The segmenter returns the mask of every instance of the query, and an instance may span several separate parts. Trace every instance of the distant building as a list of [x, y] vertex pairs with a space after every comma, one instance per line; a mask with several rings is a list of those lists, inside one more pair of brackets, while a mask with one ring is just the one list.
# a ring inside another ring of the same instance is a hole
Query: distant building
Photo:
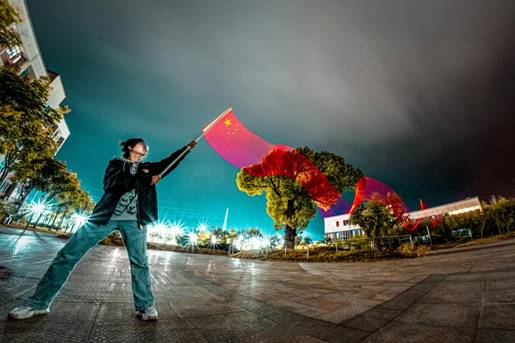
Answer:
[[[448, 215], [450, 216], [478, 210], [481, 211], [482, 209], [480, 201], [478, 197], [474, 197], [459, 201], [449, 203], [421, 210], [409, 212], [407, 214], [410, 219], [414, 220], [422, 218], [428, 218], [441, 215]], [[349, 213], [340, 215], [324, 218], [324, 228], [326, 238], [337, 239], [343, 240], [364, 234], [359, 225], [351, 225]]]
[[[25, 0], [7, 0], [14, 7], [15, 7], [22, 21], [12, 25], [12, 29], [18, 33], [21, 39], [21, 44], [10, 48], [4, 48], [0, 47], [0, 65], [16, 65], [19, 69], [19, 74], [23, 76], [31, 76], [36, 78], [45, 77], [49, 77], [51, 89], [48, 100], [48, 105], [53, 108], [58, 108], [66, 96], [60, 75], [53, 71], [48, 70], [45, 65], [36, 39], [28, 12], [27, 6]], [[63, 119], [58, 125], [55, 131], [54, 136], [58, 144], [58, 148], [56, 152], [60, 149], [70, 134], [70, 132], [65, 120]], [[9, 195], [15, 196], [16, 190], [16, 185], [11, 182], [10, 176], [6, 181], [0, 185], [0, 198]], [[3, 156], [0, 155], [0, 166], [3, 166]]]

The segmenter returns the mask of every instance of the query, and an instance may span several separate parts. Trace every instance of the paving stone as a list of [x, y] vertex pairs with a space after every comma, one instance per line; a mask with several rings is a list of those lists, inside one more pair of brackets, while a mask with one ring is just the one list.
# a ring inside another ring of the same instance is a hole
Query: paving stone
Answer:
[[475, 306], [459, 304], [431, 304], [418, 303], [395, 319], [403, 323], [437, 326], [451, 326], [472, 327], [476, 327], [479, 316], [479, 309]]
[[484, 302], [488, 304], [497, 303], [515, 303], [515, 288], [503, 288], [501, 289], [497, 289], [489, 290], [484, 292]]
[[344, 322], [340, 325], [347, 327], [363, 331], [373, 332], [384, 326], [391, 321], [401, 313], [401, 311], [374, 309], [373, 310], [362, 313], [364, 314], [359, 315], [354, 318]]
[[452, 303], [475, 304], [479, 307], [482, 297], [482, 281], [477, 281], [475, 282], [449, 282], [441, 283], [431, 289], [429, 293], [424, 296], [420, 301], [424, 303]]
[[158, 322], [147, 322], [140, 325], [128, 324], [122, 324], [101, 326], [96, 325], [86, 341], [91, 342], [175, 342], [208, 342], [199, 330], [193, 329], [174, 328], [169, 326], [162, 325]]
[[488, 329], [478, 329], [476, 336], [475, 343], [482, 343], [503, 342], [515, 342], [515, 330], [510, 330]]
[[487, 280], [486, 283], [486, 290], [489, 291], [499, 290], [510, 289], [515, 289], [515, 278], [511, 279], [511, 278], [507, 279], [503, 279], [499, 280], [497, 279], [491, 280]]
[[135, 318], [129, 262], [124, 247], [96, 246], [82, 259], [55, 300], [50, 314], [21, 321], [6, 320], [8, 310], [22, 304], [33, 291], [39, 280], [65, 241], [51, 236], [25, 235], [16, 241], [16, 230], [0, 228], [0, 265], [12, 272], [0, 274], [0, 336], [2, 342], [239, 342], [411, 342], [468, 342], [511, 341], [515, 330], [513, 295], [511, 291], [515, 284], [515, 264], [508, 257], [515, 256], [515, 245], [420, 258], [362, 263], [302, 263], [254, 261], [215, 256], [149, 250], [148, 255], [156, 305], [160, 318], [158, 322], [146, 323]]
[[480, 317], [479, 326], [481, 328], [491, 328], [506, 329], [515, 330], [515, 304], [494, 304], [492, 305], [485, 305]]
[[283, 328], [281, 332], [285, 337], [294, 336], [299, 336], [297, 335], [315, 337], [321, 340], [329, 342], [358, 342], [365, 338], [369, 333], [362, 331], [331, 324], [320, 321], [306, 321], [300, 321]]
[[213, 303], [205, 302], [200, 306], [195, 302], [185, 303], [177, 302], [172, 305], [176, 312], [183, 318], [204, 316], [215, 315], [221, 316], [236, 312], [240, 312], [244, 310], [244, 308], [240, 306], [233, 304], [229, 302], [217, 303]]
[[466, 342], [473, 342], [475, 330], [475, 328], [453, 327], [436, 327], [419, 324], [407, 324], [396, 321], [392, 321], [386, 326], [371, 335], [364, 340], [364, 342], [371, 343], [375, 342], [382, 343], [393, 343], [404, 342], [408, 343], [413, 342], [436, 343], [446, 343], [451, 342], [455, 343]]

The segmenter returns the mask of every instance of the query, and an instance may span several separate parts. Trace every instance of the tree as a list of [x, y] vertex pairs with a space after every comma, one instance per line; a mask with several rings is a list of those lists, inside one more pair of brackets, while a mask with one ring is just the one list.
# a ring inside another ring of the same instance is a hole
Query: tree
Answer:
[[22, 182], [24, 186], [19, 198], [20, 203], [23, 203], [25, 199], [32, 189], [36, 189], [45, 193], [49, 192], [52, 187], [55, 187], [60, 184], [60, 178], [62, 174], [66, 174], [68, 172], [64, 163], [56, 160], [51, 157], [45, 156], [47, 157], [34, 159], [30, 165], [26, 164], [16, 164], [16, 173], [13, 177], [13, 181], [18, 182]]
[[490, 203], [486, 209], [488, 216], [495, 225], [497, 229], [499, 234], [502, 234], [504, 229], [509, 232], [513, 227], [515, 223], [515, 215], [514, 211], [515, 207], [515, 199], [509, 199], [504, 197], [498, 196], [492, 196], [490, 202]]
[[68, 191], [61, 193], [56, 197], [57, 201], [58, 201], [56, 205], [60, 213], [62, 213], [62, 218], [58, 226], [61, 227], [64, 218], [68, 217], [76, 212], [89, 213], [94, 209], [94, 203], [88, 193], [82, 189], [80, 187], [73, 191]]
[[351, 214], [351, 221], [359, 226], [372, 241], [373, 246], [375, 249], [376, 239], [379, 237], [389, 235], [389, 231], [398, 228], [399, 224], [398, 220], [392, 212], [383, 202], [375, 200], [371, 200], [363, 203]]
[[[51, 158], [37, 159], [35, 162], [42, 165], [41, 169], [35, 174], [30, 167], [19, 169], [14, 177], [15, 181], [23, 182], [26, 189], [21, 196], [21, 204], [31, 189], [36, 189], [46, 194], [45, 203], [52, 204], [56, 212], [50, 226], [53, 226], [59, 214], [64, 215], [62, 219], [76, 211], [88, 211], [93, 209], [93, 203], [88, 193], [81, 189], [80, 183], [75, 173], [69, 171], [65, 163]], [[34, 226], [35, 226], [39, 220], [35, 221]]]
[[15, 23], [22, 21], [19, 16], [14, 7], [9, 4], [6, 0], [0, 0], [0, 47], [10, 47], [22, 43], [20, 38], [16, 31], [12, 30], [10, 26]]
[[[0, 172], [0, 184], [5, 180], [9, 172], [19, 166], [23, 167], [29, 165], [34, 174], [43, 166], [34, 162], [35, 158], [51, 157], [55, 152], [57, 146], [53, 138], [53, 134], [58, 123], [62, 118], [67, 109], [63, 108], [53, 109], [46, 105], [49, 94], [49, 82], [48, 78], [36, 80], [19, 76], [14, 66], [0, 66], [0, 114], [0, 155], [4, 155], [3, 166]], [[6, 0], [0, 0], [0, 47], [12, 47], [21, 43], [19, 36], [11, 25], [21, 20], [16, 11]]]
[[57, 147], [53, 135], [58, 124], [68, 109], [63, 108], [54, 109], [46, 105], [49, 94], [49, 83], [47, 79], [37, 80], [21, 77], [8, 67], [0, 66], [0, 106], [0, 154], [4, 155], [4, 164], [0, 174], [0, 183], [4, 181], [10, 171], [16, 174], [19, 169], [30, 167], [35, 175], [43, 166], [37, 160], [43, 161], [54, 156]]
[[249, 237], [263, 237], [263, 236], [259, 228], [255, 228], [251, 227], [245, 231], [245, 234]]
[[[294, 248], [297, 233], [302, 231], [316, 214], [316, 204], [306, 189], [289, 177], [278, 175], [262, 177], [257, 177], [249, 174], [242, 169], [237, 173], [237, 186], [239, 190], [244, 192], [251, 196], [262, 195], [265, 191], [267, 202], [266, 212], [273, 219], [275, 230], [284, 228], [285, 234], [285, 248]], [[296, 149], [313, 162], [335, 188], [341, 193], [347, 188], [352, 188], [363, 174], [360, 170], [345, 162], [344, 158], [326, 151], [316, 152], [308, 147], [302, 147]]]

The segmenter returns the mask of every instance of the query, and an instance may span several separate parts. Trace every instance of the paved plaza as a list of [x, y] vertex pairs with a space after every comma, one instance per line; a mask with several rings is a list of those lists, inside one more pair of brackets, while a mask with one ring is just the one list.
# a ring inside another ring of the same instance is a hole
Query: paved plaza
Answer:
[[148, 250], [156, 305], [161, 319], [157, 322], [141, 322], [135, 318], [130, 280], [130, 267], [124, 247], [98, 246], [90, 251], [76, 268], [54, 302], [50, 314], [21, 321], [6, 320], [8, 309], [20, 304], [30, 295], [53, 258], [65, 241], [46, 234], [29, 232], [19, 238], [19, 230], [0, 228], [0, 333], [3, 342], [234, 342], [457, 342], [515, 342], [515, 241], [508, 241], [481, 248], [411, 259], [401, 259], [367, 263], [299, 263], [244, 260], [218, 256]]

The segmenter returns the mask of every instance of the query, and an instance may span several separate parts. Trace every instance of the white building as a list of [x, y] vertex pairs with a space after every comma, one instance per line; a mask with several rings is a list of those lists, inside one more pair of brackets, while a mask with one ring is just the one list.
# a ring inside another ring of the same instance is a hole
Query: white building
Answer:
[[[478, 197], [474, 197], [459, 201], [449, 203], [421, 210], [409, 212], [407, 214], [410, 219], [414, 220], [422, 218], [428, 218], [441, 215], [455, 215], [478, 210], [481, 211], [482, 209], [480, 201]], [[363, 232], [359, 226], [350, 224], [350, 214], [343, 214], [341, 215], [333, 216], [324, 218], [324, 228], [326, 238], [346, 240], [347, 238], [361, 235]]]
[[[21, 19], [21, 22], [12, 24], [12, 29], [18, 33], [21, 39], [21, 45], [10, 48], [6, 48], [0, 47], [0, 65], [16, 65], [19, 69], [19, 74], [23, 76], [31, 76], [36, 78], [45, 77], [49, 77], [51, 89], [48, 100], [48, 105], [53, 108], [57, 108], [66, 96], [60, 75], [47, 69], [45, 65], [39, 48], [28, 12], [27, 6], [25, 0], [7, 0], [14, 7], [15, 7]], [[58, 143], [58, 148], [56, 152], [60, 149], [70, 134], [70, 132], [65, 120], [63, 119], [58, 125], [54, 134], [55, 138]], [[5, 183], [0, 185], [0, 198], [6, 193], [11, 193], [13, 185], [12, 185], [9, 176]], [[0, 156], [0, 166], [2, 166], [3, 158], [4, 157]]]

